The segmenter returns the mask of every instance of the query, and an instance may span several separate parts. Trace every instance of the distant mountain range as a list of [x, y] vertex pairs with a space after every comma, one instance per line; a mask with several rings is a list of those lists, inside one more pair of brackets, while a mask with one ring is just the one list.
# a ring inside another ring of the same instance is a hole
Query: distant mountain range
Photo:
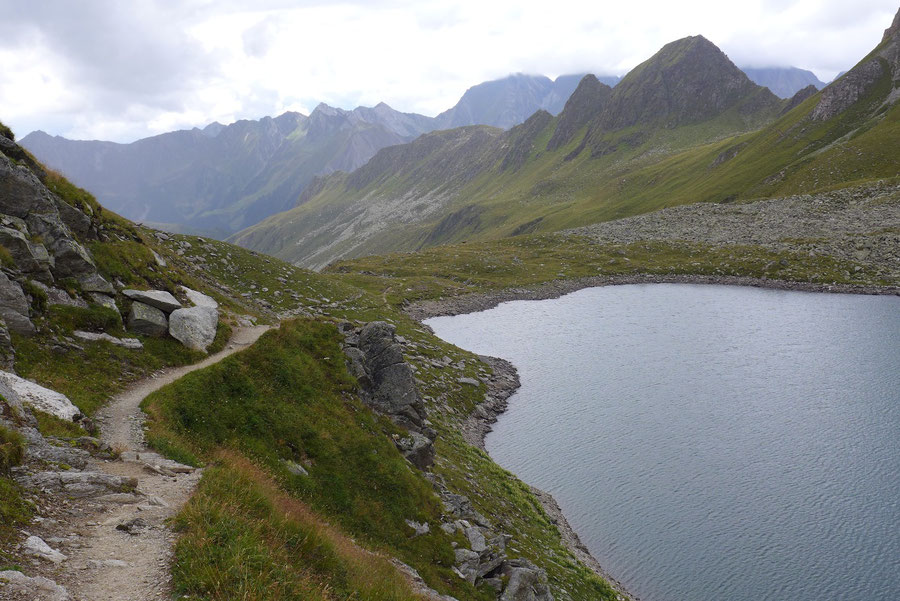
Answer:
[[[518, 74], [474, 86], [466, 91], [454, 107], [435, 117], [399, 112], [384, 104], [347, 111], [320, 104], [308, 117], [298, 113], [286, 113], [278, 117], [239, 121], [229, 125], [213, 123], [204, 128], [172, 132], [126, 144], [108, 142], [70, 140], [36, 131], [19, 141], [39, 159], [95, 194], [103, 205], [129, 218], [174, 231], [202, 233], [222, 238], [296, 205], [300, 195], [313, 178], [337, 171], [350, 172], [366, 163], [379, 149], [408, 142], [430, 131], [473, 125], [487, 125], [507, 129], [519, 124], [540, 110], [557, 116], [583, 78], [583, 74], [563, 75], [554, 80], [541, 76]], [[756, 77], [778, 87], [779, 93], [809, 80], [800, 69], [766, 69], [754, 71]], [[608, 89], [620, 82], [617, 76], [601, 76], [594, 81]], [[570, 111], [568, 127], [576, 126]]]
[[810, 85], [819, 90], [825, 87], [826, 83], [819, 80], [815, 74], [810, 71], [792, 67], [772, 67], [766, 68], [740, 67], [751, 80], [759, 85], [767, 87], [776, 95], [782, 98], [790, 98], [802, 89]]
[[231, 237], [231, 242], [317, 269], [338, 259], [537, 232], [549, 232], [697, 201], [722, 202], [807, 192], [897, 175], [900, 164], [900, 95], [900, 27], [890, 28], [879, 46], [858, 65], [820, 92], [810, 84], [788, 99], [779, 99], [768, 89], [754, 83], [714, 45], [699, 35], [670, 43], [611, 88], [590, 75], [583, 78], [558, 117], [541, 110], [508, 131], [480, 125], [427, 133], [409, 144], [381, 149], [367, 164], [351, 173], [337, 173], [311, 182], [295, 209], [271, 217]]

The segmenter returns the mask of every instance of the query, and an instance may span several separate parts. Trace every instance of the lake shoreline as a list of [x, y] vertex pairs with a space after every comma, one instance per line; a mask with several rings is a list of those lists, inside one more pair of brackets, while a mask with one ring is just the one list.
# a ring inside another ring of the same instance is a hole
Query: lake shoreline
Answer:
[[825, 284], [756, 278], [740, 276], [716, 276], [681, 274], [658, 275], [654, 274], [634, 274], [621, 276], [597, 276], [565, 280], [555, 280], [542, 284], [517, 288], [511, 288], [490, 292], [481, 292], [411, 303], [402, 308], [406, 313], [418, 321], [440, 316], [451, 316], [488, 310], [504, 302], [519, 300], [545, 300], [557, 298], [582, 289], [614, 285], [668, 283], [743, 286], [777, 290], [826, 293], [900, 296], [900, 286], [883, 286], [836, 284]]
[[[411, 304], [404, 308], [405, 312], [420, 322], [433, 317], [459, 315], [491, 309], [503, 302], [518, 300], [550, 300], [586, 288], [615, 285], [662, 283], [678, 283], [743, 286], [780, 290], [809, 292], [900, 296], [900, 287], [884, 286], [831, 285], [731, 276], [671, 275], [654, 275], [641, 274], [625, 276], [600, 276], [570, 280], [558, 280], [537, 286], [507, 289], [493, 292], [471, 294]], [[521, 385], [516, 367], [509, 361], [498, 357], [480, 356], [481, 360], [491, 367], [492, 375], [487, 384], [485, 399], [465, 419], [460, 427], [464, 441], [486, 452], [485, 439], [493, 425], [508, 407], [508, 400]], [[529, 485], [531, 490], [552, 522], [557, 528], [565, 546], [577, 559], [612, 586], [624, 601], [640, 601], [623, 584], [609, 574], [590, 552], [567, 520], [558, 503], [550, 493]]]

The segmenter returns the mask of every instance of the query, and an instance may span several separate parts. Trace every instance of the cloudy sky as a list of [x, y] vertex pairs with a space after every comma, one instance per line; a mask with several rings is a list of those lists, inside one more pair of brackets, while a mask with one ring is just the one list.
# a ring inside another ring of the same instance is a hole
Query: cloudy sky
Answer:
[[307, 0], [0, 0], [0, 118], [20, 136], [37, 129], [72, 138], [127, 141], [171, 130], [297, 110], [308, 114], [320, 101], [344, 108], [386, 102], [398, 110], [434, 115], [452, 106], [470, 85], [516, 72], [556, 75], [577, 72], [622, 75], [671, 40], [700, 33], [722, 48], [740, 66], [797, 66], [814, 71], [824, 81], [849, 68], [877, 44], [898, 8], [896, 0], [744, 0], [738, 4], [719, 0], [634, 0], [627, 2], [559, 0], [381, 0], [334, 2]]

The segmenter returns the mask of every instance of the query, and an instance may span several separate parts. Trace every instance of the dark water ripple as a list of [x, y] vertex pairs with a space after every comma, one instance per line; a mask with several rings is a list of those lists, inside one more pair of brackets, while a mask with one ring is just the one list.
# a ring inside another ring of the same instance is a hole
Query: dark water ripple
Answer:
[[527, 481], [553, 493], [588, 547], [608, 570], [646, 601], [865, 599], [891, 601], [900, 599], [900, 298], [814, 294], [731, 287], [666, 284], [620, 286], [585, 290], [551, 301], [507, 303], [487, 312], [428, 321], [440, 337], [475, 352], [508, 358], [519, 368], [522, 385], [486, 442], [492, 457]]

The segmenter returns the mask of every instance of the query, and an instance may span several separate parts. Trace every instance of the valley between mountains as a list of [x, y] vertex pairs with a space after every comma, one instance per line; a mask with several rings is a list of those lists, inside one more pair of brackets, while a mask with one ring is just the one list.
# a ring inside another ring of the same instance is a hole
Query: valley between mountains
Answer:
[[871, 52], [828, 86], [802, 73], [748, 73], [701, 35], [672, 41], [622, 78], [517, 76], [471, 88], [457, 106], [434, 118], [396, 112], [385, 105], [346, 111], [321, 105], [308, 116], [297, 113], [167, 134], [126, 145], [65, 140], [35, 132], [18, 142], [8, 127], [0, 126], [0, 596], [14, 601], [168, 600], [570, 601], [633, 599], [584, 549], [553, 499], [497, 465], [483, 449], [483, 437], [519, 383], [514, 366], [455, 347], [435, 336], [422, 319], [485, 309], [507, 300], [552, 298], [582, 287], [636, 282], [720, 283], [830, 292], [900, 295], [900, 11]]

